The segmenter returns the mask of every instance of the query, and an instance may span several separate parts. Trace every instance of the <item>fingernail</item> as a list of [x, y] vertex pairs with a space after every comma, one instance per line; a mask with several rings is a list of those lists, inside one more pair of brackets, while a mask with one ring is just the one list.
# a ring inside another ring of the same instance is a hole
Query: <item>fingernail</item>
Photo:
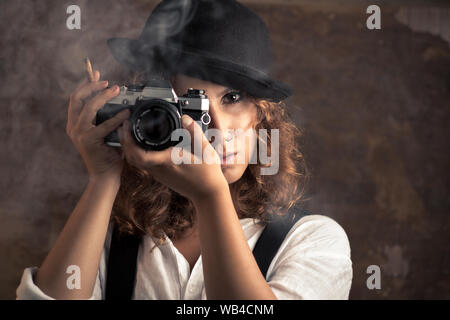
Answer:
[[100, 84], [102, 86], [106, 86], [108, 83], [108, 81], [101, 81]]
[[187, 127], [191, 125], [193, 121], [192, 118], [186, 115], [183, 115], [182, 118], [182, 122], [184, 127]]

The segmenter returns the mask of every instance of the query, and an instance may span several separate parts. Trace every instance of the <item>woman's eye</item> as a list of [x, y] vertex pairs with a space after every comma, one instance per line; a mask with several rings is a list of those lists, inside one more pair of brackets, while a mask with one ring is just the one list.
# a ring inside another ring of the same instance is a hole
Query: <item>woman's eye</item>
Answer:
[[228, 92], [224, 97], [224, 103], [233, 104], [238, 102], [242, 100], [242, 94], [239, 92]]

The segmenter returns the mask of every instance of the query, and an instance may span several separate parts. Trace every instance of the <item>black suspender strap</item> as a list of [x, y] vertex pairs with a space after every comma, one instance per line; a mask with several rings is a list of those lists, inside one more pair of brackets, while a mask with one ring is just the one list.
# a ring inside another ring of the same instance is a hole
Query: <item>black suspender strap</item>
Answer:
[[267, 224], [260, 236], [253, 250], [253, 254], [255, 259], [264, 278], [265, 278], [269, 267], [272, 261], [285, 238], [289, 231], [298, 220], [309, 213], [305, 210], [301, 211], [295, 208], [290, 211], [288, 215], [281, 218], [275, 218], [274, 220]]
[[119, 234], [118, 228], [114, 227], [111, 242], [109, 256], [107, 264], [107, 276], [105, 300], [130, 300], [132, 297], [135, 285], [135, 278], [136, 272], [138, 251], [141, 237], [123, 234]]
[[[111, 241], [109, 257], [107, 263], [106, 300], [131, 300], [135, 285], [136, 270], [139, 245], [141, 238], [136, 236], [119, 234], [118, 229], [114, 227]], [[285, 217], [273, 219], [264, 229], [253, 250], [253, 254], [262, 274], [266, 279], [266, 274], [271, 262], [289, 231], [298, 220], [309, 213], [304, 210], [299, 210], [294, 206]]]

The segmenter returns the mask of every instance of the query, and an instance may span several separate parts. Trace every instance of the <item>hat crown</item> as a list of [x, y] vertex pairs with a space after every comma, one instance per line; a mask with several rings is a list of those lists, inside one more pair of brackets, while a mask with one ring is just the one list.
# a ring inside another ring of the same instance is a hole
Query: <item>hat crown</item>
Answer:
[[268, 74], [270, 70], [270, 44], [269, 33], [265, 24], [258, 15], [245, 6], [234, 0], [164, 0], [154, 9], [148, 20], [139, 39], [149, 45], [156, 44], [162, 44], [169, 47], [176, 47], [181, 49], [198, 53], [221, 60], [238, 64]]

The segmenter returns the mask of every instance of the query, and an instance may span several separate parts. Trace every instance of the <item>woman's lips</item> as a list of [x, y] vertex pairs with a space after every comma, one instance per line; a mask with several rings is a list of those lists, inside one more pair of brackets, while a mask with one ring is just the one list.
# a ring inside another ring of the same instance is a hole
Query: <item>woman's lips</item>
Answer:
[[235, 153], [231, 153], [227, 154], [224, 158], [222, 155], [221, 161], [222, 160], [221, 164], [222, 166], [226, 165], [230, 165], [235, 163], [235, 159], [236, 159], [237, 152], [233, 152]]

